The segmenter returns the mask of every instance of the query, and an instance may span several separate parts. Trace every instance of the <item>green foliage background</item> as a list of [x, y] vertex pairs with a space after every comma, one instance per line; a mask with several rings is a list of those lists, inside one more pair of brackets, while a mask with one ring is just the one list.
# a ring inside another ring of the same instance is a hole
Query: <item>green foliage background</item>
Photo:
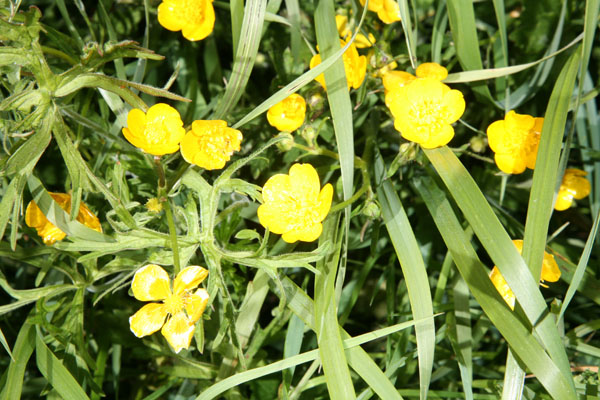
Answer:
[[[600, 133], [597, 104], [599, 58], [597, 32], [599, 1], [414, 1], [398, 0], [403, 20], [386, 26], [356, 1], [310, 0], [248, 0], [214, 1], [217, 22], [211, 36], [193, 43], [157, 24], [156, 1], [2, 1], [0, 11], [0, 110], [3, 150], [0, 154], [0, 343], [0, 399], [37, 398], [233, 399], [360, 398], [572, 399], [598, 398], [600, 247], [595, 245], [600, 209]], [[187, 128], [196, 119], [224, 119], [244, 134], [241, 150], [222, 172], [191, 168], [177, 153], [163, 158], [167, 186], [159, 187], [152, 158], [130, 145], [120, 133], [130, 108], [146, 108], [163, 101], [178, 109]], [[383, 101], [383, 88], [377, 70], [395, 60], [399, 70], [411, 71], [422, 62], [436, 61], [451, 71], [445, 82], [464, 93], [467, 107], [449, 147], [426, 150], [402, 140]], [[160, 333], [139, 340], [129, 331], [128, 318], [142, 306], [128, 291], [134, 271], [149, 263], [161, 264], [170, 272], [187, 265], [205, 265], [211, 272], [206, 285], [212, 302], [199, 323], [190, 349], [174, 354]], [[310, 162], [335, 189], [334, 204], [318, 243], [288, 244], [259, 225], [256, 215], [262, 185], [271, 175], [287, 172], [293, 162]], [[545, 118], [536, 169], [514, 177], [499, 173], [487, 144], [485, 128], [510, 110]], [[361, 88], [347, 93], [345, 84], [334, 84], [344, 73], [334, 19], [336, 12], [347, 15], [357, 31], [374, 34], [376, 45], [360, 52], [368, 57], [367, 76]], [[269, 126], [263, 112], [295, 91], [309, 103], [305, 125], [291, 137]], [[553, 197], [566, 166], [587, 170], [593, 193], [568, 211], [552, 213]], [[48, 217], [70, 236], [48, 247], [24, 221], [24, 208], [34, 199]], [[544, 288], [537, 283], [544, 249], [555, 256], [562, 271], [561, 281]], [[507, 307], [486, 275], [497, 264], [519, 302], [514, 312]], [[73, 219], [82, 200], [101, 218], [104, 234], [98, 234]], [[72, 192], [73, 213], [64, 213], [47, 192]], [[143, 207], [147, 200], [167, 194], [166, 211], [156, 214]], [[315, 71], [307, 68], [317, 44], [326, 59]], [[329, 90], [325, 92], [313, 78], [324, 71]], [[522, 258], [509, 239], [525, 238]]]

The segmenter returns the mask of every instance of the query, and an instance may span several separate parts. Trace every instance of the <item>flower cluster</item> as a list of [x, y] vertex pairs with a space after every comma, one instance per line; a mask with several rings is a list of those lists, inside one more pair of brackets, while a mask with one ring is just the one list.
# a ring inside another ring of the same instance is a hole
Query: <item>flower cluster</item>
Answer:
[[157, 156], [173, 153], [180, 149], [184, 159], [188, 162], [199, 166], [207, 170], [223, 168], [234, 151], [239, 151], [242, 135], [240, 131], [232, 128], [228, 128], [226, 122], [221, 120], [197, 120], [193, 122], [191, 130], [186, 133], [178, 111], [162, 102], [149, 108], [147, 114], [138, 109], [132, 109], [127, 116], [128, 126], [122, 129], [124, 136], [130, 143], [148, 153]]
[[579, 169], [566, 169], [557, 195], [556, 203], [554, 208], [558, 211], [562, 211], [568, 209], [572, 204], [574, 199], [580, 200], [588, 196], [591, 190], [591, 183], [584, 177], [588, 174], [584, 171]]
[[[342, 57], [344, 65], [348, 89], [353, 88], [358, 89], [361, 85], [364, 79], [366, 72], [367, 61], [365, 56], [360, 56], [353, 42], [344, 53]], [[310, 61], [310, 69], [314, 68], [321, 63], [321, 58], [320, 54], [315, 54]], [[322, 74], [315, 78], [326, 90], [324, 75]], [[341, 47], [344, 47], [348, 42], [341, 39], [340, 42]]]
[[495, 152], [495, 161], [499, 169], [508, 174], [520, 174], [527, 168], [533, 169], [535, 166], [540, 138], [543, 122], [543, 118], [535, 118], [529, 115], [518, 114], [512, 110], [506, 114], [504, 120], [494, 121], [487, 129], [487, 135], [490, 148]]
[[306, 102], [303, 97], [295, 93], [268, 109], [267, 115], [267, 119], [270, 125], [283, 132], [292, 132], [299, 128], [304, 122], [306, 110]]
[[[514, 310], [515, 300], [515, 296], [497, 267], [494, 266], [490, 274], [490, 279], [498, 291], [510, 308]], [[557, 282], [561, 275], [560, 270], [555, 260], [553, 255], [544, 252], [540, 282]], [[519, 252], [522, 253], [523, 244], [523, 240], [513, 240], [513, 243]]]
[[313, 166], [309, 164], [293, 164], [288, 174], [277, 174], [268, 179], [262, 190], [263, 203], [257, 210], [259, 221], [264, 227], [277, 234], [282, 234], [282, 239], [290, 244], [299, 240], [309, 242], [316, 240], [322, 234], [322, 222], [330, 210], [333, 194], [333, 186], [328, 183], [321, 189], [319, 176]]
[[[51, 245], [58, 241], [60, 241], [66, 237], [66, 233], [61, 230], [49, 221], [35, 202], [31, 201], [28, 205], [25, 212], [25, 221], [28, 226], [35, 229], [46, 245]], [[102, 232], [102, 228], [98, 219], [83, 202], [81, 202], [76, 220], [95, 231]], [[70, 212], [71, 204], [71, 194], [59, 193], [48, 192], [54, 201], [66, 212]]]
[[[401, 20], [400, 11], [398, 4], [396, 0], [369, 0], [368, 10], [376, 12], [380, 20], [386, 24], [388, 24], [399, 21]], [[366, 0], [360, 0], [361, 5], [364, 7]]]
[[158, 7], [158, 22], [166, 29], [172, 31], [182, 31], [183, 36], [190, 41], [195, 41], [204, 39], [213, 31], [215, 20], [215, 15], [212, 0], [163, 0]]
[[175, 278], [172, 290], [167, 272], [158, 265], [150, 264], [140, 268], [135, 274], [131, 286], [134, 297], [141, 301], [158, 301], [162, 303], [150, 303], [145, 305], [129, 318], [130, 330], [139, 338], [152, 334], [160, 329], [162, 334], [176, 353], [183, 349], [189, 348], [195, 329], [195, 324], [201, 317], [208, 303], [209, 295], [205, 289], [194, 290], [208, 276], [208, 270], [199, 266], [190, 266], [180, 271]]

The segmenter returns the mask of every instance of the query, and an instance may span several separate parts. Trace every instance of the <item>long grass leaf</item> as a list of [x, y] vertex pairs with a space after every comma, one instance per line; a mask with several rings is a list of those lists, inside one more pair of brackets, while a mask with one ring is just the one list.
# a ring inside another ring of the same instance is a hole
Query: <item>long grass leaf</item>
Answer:
[[33, 325], [26, 321], [21, 327], [13, 350], [13, 359], [8, 366], [6, 383], [0, 395], [0, 400], [20, 400], [23, 388], [23, 380], [27, 364], [32, 354], [35, 347], [35, 330]]

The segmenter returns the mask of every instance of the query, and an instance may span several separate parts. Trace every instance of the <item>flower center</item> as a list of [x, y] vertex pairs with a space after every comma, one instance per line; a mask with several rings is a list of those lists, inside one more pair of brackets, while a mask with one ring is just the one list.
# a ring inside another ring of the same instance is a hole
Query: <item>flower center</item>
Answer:
[[164, 300], [164, 304], [168, 313], [172, 315], [176, 314], [182, 310], [185, 304], [184, 303], [184, 299], [180, 296], [175, 294], [171, 294]]
[[197, 25], [201, 25], [204, 23], [205, 15], [205, 10], [206, 0], [186, 0], [182, 6], [178, 8], [178, 17], [188, 22], [188, 24]]
[[159, 144], [165, 142], [168, 134], [168, 130], [165, 122], [165, 118], [161, 116], [162, 117], [157, 117], [147, 122], [145, 128], [145, 132], [146, 140], [151, 144]]
[[415, 103], [409, 112], [413, 122], [417, 125], [430, 125], [439, 124], [445, 114], [445, 110], [437, 99], [426, 98]]

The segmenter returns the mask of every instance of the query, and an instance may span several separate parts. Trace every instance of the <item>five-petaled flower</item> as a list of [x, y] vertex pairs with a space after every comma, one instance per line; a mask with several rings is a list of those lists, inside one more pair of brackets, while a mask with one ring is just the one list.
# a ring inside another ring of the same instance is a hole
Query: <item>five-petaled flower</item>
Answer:
[[293, 93], [288, 97], [270, 108], [267, 113], [267, 119], [270, 125], [283, 132], [291, 132], [296, 130], [304, 123], [306, 108], [306, 103], [303, 97], [295, 93]]
[[423, 147], [428, 149], [446, 145], [454, 137], [454, 130], [451, 124], [457, 121], [462, 115], [465, 109], [465, 102], [461, 91], [451, 89], [446, 85], [437, 80], [430, 78], [420, 78], [389, 92], [386, 101], [395, 120], [394, 125], [405, 139], [418, 143]]
[[149, 108], [146, 114], [141, 109], [133, 109], [129, 111], [127, 118], [127, 126], [122, 130], [125, 137], [131, 144], [154, 156], [160, 156], [173, 153], [179, 150], [179, 143], [185, 135], [185, 130], [179, 112], [169, 105], [162, 103], [158, 103]]
[[[490, 274], [490, 279], [498, 291], [510, 308], [514, 310], [515, 300], [515, 295], [504, 278], [501, 274], [498, 268], [494, 266]], [[560, 270], [555, 260], [553, 255], [544, 252], [540, 282], [557, 282], [561, 275]], [[522, 254], [523, 240], [513, 240], [513, 243], [519, 252]]]
[[165, 28], [171, 31], [182, 31], [183, 36], [190, 41], [195, 41], [204, 39], [213, 31], [215, 20], [215, 15], [212, 0], [163, 0], [158, 7], [158, 22]]
[[139, 269], [135, 274], [131, 286], [133, 294], [138, 301], [161, 301], [161, 303], [150, 303], [145, 305], [129, 318], [130, 330], [139, 338], [152, 334], [162, 328], [161, 332], [176, 353], [183, 349], [189, 348], [195, 329], [195, 324], [203, 314], [209, 299], [209, 293], [203, 288], [193, 290], [208, 276], [208, 270], [199, 266], [190, 266], [180, 271], [175, 278], [172, 291], [167, 272], [158, 265], [150, 264]]
[[591, 184], [585, 177], [588, 173], [579, 169], [566, 169], [557, 196], [556, 202], [554, 208], [558, 211], [562, 211], [567, 209], [572, 205], [573, 199], [581, 200], [589, 195], [591, 190]]
[[333, 194], [333, 186], [328, 183], [321, 189], [319, 176], [313, 166], [309, 164], [293, 164], [288, 174], [277, 174], [268, 179], [262, 190], [263, 204], [258, 208], [257, 212], [260, 223], [274, 233], [281, 234], [284, 241], [291, 243], [298, 241], [312, 242], [322, 234], [322, 222], [330, 210]]
[[[38, 234], [46, 245], [51, 245], [58, 241], [62, 240], [66, 237], [66, 233], [61, 230], [49, 221], [35, 202], [31, 200], [26, 209], [25, 216], [25, 221], [28, 226], [36, 229]], [[102, 228], [98, 219], [83, 202], [81, 202], [76, 220], [88, 227], [102, 233]], [[49, 192], [50, 195], [65, 212], [70, 212], [71, 204], [71, 195], [64, 193], [57, 193]]]
[[242, 133], [238, 130], [228, 127], [226, 121], [220, 120], [197, 120], [192, 123], [192, 129], [187, 132], [180, 145], [183, 158], [189, 163], [197, 165], [207, 170], [219, 169], [223, 168], [234, 151], [239, 151], [242, 138]]
[[544, 118], [535, 118], [529, 115], [522, 115], [510, 110], [503, 120], [493, 122], [487, 129], [488, 142], [490, 147], [495, 153], [495, 161], [499, 169], [508, 174], [520, 174], [527, 168], [533, 169], [535, 166], [542, 127]]
[[[386, 24], [389, 24], [401, 20], [400, 10], [398, 4], [396, 0], [369, 0], [368, 10], [375, 12], [377, 12], [379, 19]], [[366, 2], [365, 0], [360, 0], [361, 5], [364, 6]]]
[[[366, 72], [367, 61], [365, 56], [360, 56], [353, 42], [344, 53], [342, 57], [344, 65], [348, 89], [353, 88], [358, 89], [361, 85], [364, 79]], [[315, 54], [310, 61], [310, 69], [314, 68], [321, 63], [321, 58], [320, 54]], [[315, 78], [326, 90], [324, 75], [320, 73], [320, 75]], [[344, 47], [348, 41], [340, 40], [341, 47]]]

